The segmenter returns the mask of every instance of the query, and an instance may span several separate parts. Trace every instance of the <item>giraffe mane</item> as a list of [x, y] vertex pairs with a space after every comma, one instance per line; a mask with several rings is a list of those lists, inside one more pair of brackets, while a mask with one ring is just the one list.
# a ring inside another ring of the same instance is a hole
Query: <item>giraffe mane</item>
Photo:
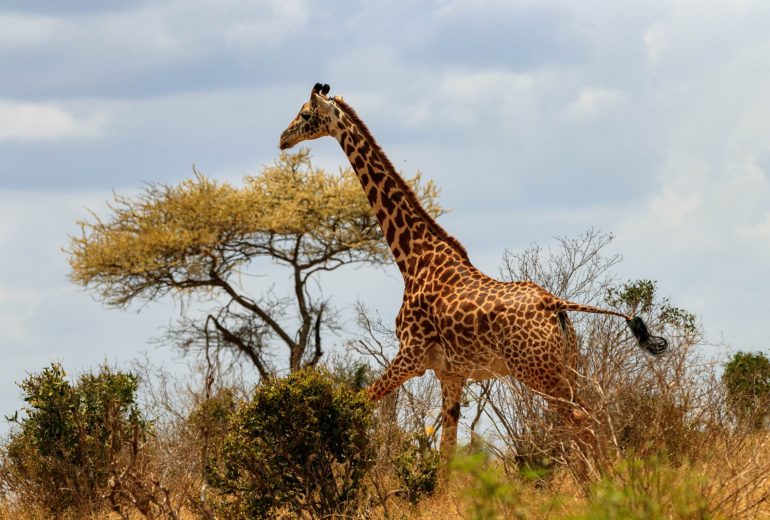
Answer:
[[455, 249], [465, 260], [469, 260], [465, 247], [453, 236], [448, 233], [423, 207], [414, 191], [411, 187], [396, 170], [385, 153], [372, 135], [368, 128], [353, 109], [339, 97], [332, 99], [341, 110], [357, 125], [358, 129], [369, 142], [374, 152], [378, 154], [387, 173], [395, 183], [397, 188], [403, 192], [407, 202], [424, 221], [432, 233]]

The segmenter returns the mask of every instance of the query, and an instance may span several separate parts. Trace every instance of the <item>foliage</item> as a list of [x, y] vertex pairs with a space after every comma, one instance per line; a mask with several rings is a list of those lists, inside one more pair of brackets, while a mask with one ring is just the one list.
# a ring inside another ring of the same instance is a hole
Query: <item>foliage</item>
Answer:
[[703, 491], [704, 481], [687, 467], [676, 468], [666, 464], [660, 458], [654, 457], [644, 461], [631, 457], [621, 463], [613, 475], [607, 476], [593, 487], [590, 499], [586, 504], [583, 512], [572, 517], [576, 519], [595, 520], [660, 520], [672, 518], [705, 520], [711, 517]]
[[439, 480], [439, 472], [442, 462], [440, 453], [432, 447], [429, 437], [423, 433], [419, 433], [402, 443], [401, 449], [393, 459], [393, 467], [402, 487], [402, 494], [410, 503], [417, 503], [424, 497], [433, 495], [437, 488]]
[[507, 479], [501, 470], [490, 461], [489, 453], [482, 450], [470, 454], [458, 455], [452, 460], [450, 466], [454, 475], [464, 476], [468, 481], [467, 486], [463, 492], [469, 507], [470, 518], [474, 520], [494, 520], [500, 518], [525, 518], [525, 514], [521, 505], [521, 499], [519, 491], [515, 483]]
[[193, 429], [202, 432], [201, 436], [213, 436], [217, 438], [225, 438], [230, 417], [236, 409], [237, 405], [234, 389], [224, 388], [205, 400], [200, 402], [192, 411], [187, 419], [187, 424]]
[[230, 419], [237, 409], [238, 403], [233, 389], [224, 388], [197, 404], [187, 418], [186, 425], [193, 433], [193, 439], [201, 455], [204, 467], [202, 469], [202, 479], [207, 482], [212, 471], [211, 467], [216, 468], [223, 456], [223, 448], [230, 424]]
[[693, 335], [698, 332], [697, 320], [694, 314], [681, 308], [672, 306], [669, 298], [659, 298], [656, 281], [642, 279], [627, 282], [618, 287], [610, 286], [607, 290], [606, 300], [611, 306], [627, 309], [630, 314], [646, 314], [657, 313], [657, 319], [660, 323], [679, 328], [686, 334]]
[[11, 436], [5, 448], [2, 479], [4, 487], [11, 489], [23, 500], [41, 504], [56, 515], [73, 508], [98, 508], [108, 484], [109, 477], [120, 452], [125, 449], [137, 432], [142, 435], [147, 432], [147, 425], [142, 419], [136, 404], [137, 378], [131, 374], [114, 371], [104, 364], [97, 373], [87, 373], [80, 376], [75, 384], [70, 383], [61, 365], [53, 364], [38, 373], [29, 376], [20, 385], [25, 403], [25, 416], [17, 420], [19, 427]]
[[770, 417], [770, 360], [763, 352], [737, 352], [726, 364], [722, 378], [727, 390], [729, 403], [733, 413], [741, 423], [756, 428], [762, 428], [767, 422]]
[[367, 387], [376, 379], [376, 375], [373, 371], [370, 365], [358, 359], [353, 359], [348, 354], [342, 355], [335, 353], [326, 359], [322, 365], [331, 375], [337, 383], [346, 385], [353, 390], [362, 390]]
[[212, 482], [221, 495], [220, 506], [225, 517], [247, 519], [275, 515], [279, 509], [290, 510], [293, 514], [323, 517], [343, 512], [356, 498], [361, 482], [373, 456], [369, 435], [371, 423], [371, 407], [364, 394], [336, 381], [327, 373], [321, 370], [305, 369], [282, 379], [273, 379], [257, 387], [251, 402], [244, 404], [233, 417], [230, 431], [225, 441], [222, 464]]
[[[265, 351], [276, 342], [288, 348], [290, 370], [316, 365], [322, 354], [320, 328], [334, 326], [332, 309], [317, 291], [310, 291], [319, 273], [354, 263], [384, 264], [393, 260], [355, 173], [347, 168], [334, 175], [311, 165], [309, 152], [305, 148], [296, 153], [282, 153], [273, 165], [264, 167], [259, 175], [245, 178], [242, 189], [209, 179], [196, 171], [194, 177], [177, 185], [150, 184], [136, 197], [116, 195], [110, 207], [111, 215], [107, 220], [92, 214], [91, 221], [81, 221], [82, 234], [70, 238], [69, 255], [72, 281], [93, 290], [109, 306], [124, 307], [134, 302], [152, 301], [170, 293], [181, 300], [194, 294], [227, 299], [207, 316], [185, 319], [171, 334], [174, 341], [188, 347], [213, 344], [234, 350], [249, 358], [265, 379], [274, 373]], [[237, 276], [258, 258], [268, 259], [290, 269], [291, 287], [288, 295], [278, 298], [267, 291], [258, 298], [248, 297]], [[432, 182], [421, 183], [419, 174], [409, 181], [429, 214], [436, 217], [444, 211], [437, 203], [438, 191]]]

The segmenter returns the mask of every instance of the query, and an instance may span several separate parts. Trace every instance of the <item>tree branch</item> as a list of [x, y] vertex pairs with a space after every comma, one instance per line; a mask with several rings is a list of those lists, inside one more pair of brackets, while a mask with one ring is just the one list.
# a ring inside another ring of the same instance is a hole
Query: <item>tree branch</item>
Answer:
[[261, 319], [284, 341], [292, 352], [296, 347], [296, 343], [286, 332], [270, 315], [254, 302], [245, 298], [241, 295], [228, 283], [217, 275], [217, 273], [213, 271], [209, 273], [212, 279], [212, 284], [221, 288], [238, 304], [257, 315]]
[[321, 327], [324, 309], [325, 309], [325, 304], [321, 304], [317, 314], [314, 327], [315, 339], [315, 351], [312, 358], [307, 362], [305, 363], [305, 367], [311, 366], [315, 366], [321, 358], [323, 354], [321, 347]]
[[290, 367], [292, 371], [297, 370], [300, 368], [302, 358], [307, 347], [308, 338], [312, 324], [312, 316], [308, 308], [302, 272], [298, 264], [298, 257], [301, 245], [302, 235], [299, 235], [296, 240], [292, 260], [294, 283], [294, 290], [301, 324], [298, 333], [298, 337], [294, 347], [291, 352], [290, 361]]
[[207, 321], [212, 322], [217, 330], [222, 336], [224, 340], [234, 345], [251, 360], [256, 367], [262, 379], [269, 379], [273, 376], [267, 369], [255, 349], [242, 340], [242, 339], [230, 331], [219, 322], [215, 316], [210, 315], [207, 317]]

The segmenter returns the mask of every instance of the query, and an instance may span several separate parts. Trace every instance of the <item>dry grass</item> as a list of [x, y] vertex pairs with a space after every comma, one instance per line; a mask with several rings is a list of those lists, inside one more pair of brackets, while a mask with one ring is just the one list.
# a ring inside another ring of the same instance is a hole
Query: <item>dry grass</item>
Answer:
[[[0, 520], [51, 520], [53, 515], [42, 506], [37, 504], [18, 504], [8, 500], [4, 501], [0, 501]], [[64, 516], [59, 520], [121, 520], [121, 515], [107, 510], [101, 512], [88, 514], [80, 513], [71, 513]], [[180, 511], [178, 520], [199, 520], [200, 516], [193, 513], [187, 510]], [[131, 515], [131, 520], [146, 520], [145, 516], [137, 512]]]
[[[673, 489], [664, 491], [661, 501], [681, 499], [683, 497], [670, 497], [664, 493], [687, 489], [690, 483], [702, 493], [708, 514], [695, 516], [685, 515], [662, 516], [658, 518], [770, 519], [770, 443], [766, 434], [754, 434], [731, 449], [728, 441], [719, 446], [702, 446], [704, 460], [673, 467], [668, 481]], [[560, 468], [551, 475], [546, 486], [534, 485], [521, 479], [507, 480], [513, 483], [517, 495], [514, 504], [497, 506], [497, 518], [514, 518], [517, 513], [528, 519], [543, 519], [586, 518], [594, 496], [586, 497], [581, 486], [566, 468]], [[381, 507], [369, 509], [361, 518], [420, 519], [429, 520], [474, 518], [469, 490], [473, 488], [473, 483], [468, 475], [454, 475], [436, 494], [416, 505], [394, 498], [389, 501], [387, 515]], [[621, 476], [616, 475], [618, 482], [622, 482]]]
[[[715, 445], [702, 447], [700, 460], [687, 461], [672, 467], [672, 473], [667, 481], [675, 488], [679, 484], [691, 481], [703, 495], [712, 518], [737, 519], [770, 519], [770, 439], [766, 433], [756, 433], [742, 437], [723, 438]], [[567, 468], [559, 468], [550, 475], [546, 484], [535, 484], [522, 478], [502, 477], [502, 484], [511, 485], [515, 491], [513, 503], [492, 505], [499, 518], [515, 518], [515, 513], [526, 519], [544, 519], [583, 518], [595, 497], [587, 497]], [[398, 483], [391, 478], [382, 484], [390, 493], [385, 501], [373, 500], [350, 518], [422, 519], [427, 520], [473, 518], [474, 479], [472, 475], [453, 472], [436, 493], [415, 505], [397, 496]], [[0, 518], [4, 520], [50, 520], [50, 514], [38, 506], [5, 502], [0, 503]], [[62, 520], [119, 520], [120, 516], [106, 511], [100, 514], [66, 517]], [[193, 520], [201, 517], [187, 510], [181, 510], [178, 520]], [[619, 472], [611, 477], [622, 483], [623, 475]], [[143, 515], [135, 514], [130, 518], [143, 519]], [[684, 518], [679, 516], [664, 516], [663, 518]], [[500, 461], [492, 461], [500, 468]], [[705, 518], [703, 515], [689, 518]]]

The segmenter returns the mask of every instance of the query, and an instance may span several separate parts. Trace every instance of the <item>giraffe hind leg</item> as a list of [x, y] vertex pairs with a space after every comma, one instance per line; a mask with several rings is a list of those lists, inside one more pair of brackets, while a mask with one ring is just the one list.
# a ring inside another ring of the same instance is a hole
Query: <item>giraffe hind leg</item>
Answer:
[[463, 386], [463, 379], [441, 379], [442, 401], [442, 428], [440, 449], [442, 455], [445, 459], [449, 459], [452, 455], [456, 447], [457, 441], [457, 429], [460, 416], [460, 404]]
[[564, 381], [562, 385], [551, 389], [546, 400], [550, 409], [555, 412], [559, 422], [558, 427], [562, 440], [559, 444], [571, 470], [579, 483], [587, 483], [590, 479], [593, 463], [600, 462], [598, 440], [594, 431], [591, 411], [576, 394], [568, 382]]

